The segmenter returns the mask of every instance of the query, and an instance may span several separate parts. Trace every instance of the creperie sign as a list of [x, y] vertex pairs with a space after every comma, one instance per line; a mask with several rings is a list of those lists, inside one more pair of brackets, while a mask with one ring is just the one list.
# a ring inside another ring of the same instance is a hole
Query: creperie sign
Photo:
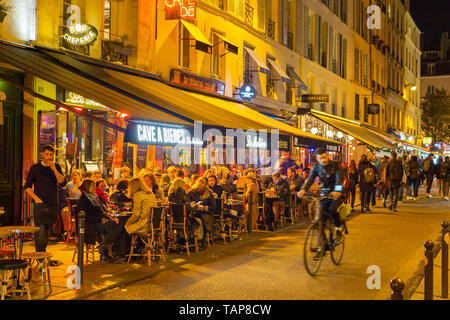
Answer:
[[165, 14], [166, 20], [181, 19], [194, 19], [196, 16], [196, 0], [165, 0]]

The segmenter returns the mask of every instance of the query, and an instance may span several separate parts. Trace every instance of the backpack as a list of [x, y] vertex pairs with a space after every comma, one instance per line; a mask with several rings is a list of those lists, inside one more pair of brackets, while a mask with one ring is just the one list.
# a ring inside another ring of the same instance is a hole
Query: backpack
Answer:
[[401, 181], [403, 177], [403, 166], [401, 162], [398, 162], [397, 160], [395, 161], [394, 161], [390, 171], [389, 173], [390, 173], [389, 179], [392, 180], [396, 180]]
[[370, 167], [369, 167], [364, 170], [364, 178], [367, 184], [368, 183], [373, 183], [375, 180], [375, 175], [374, 170]]
[[422, 172], [421, 171], [420, 167], [414, 167], [416, 168], [412, 168], [410, 177], [411, 177], [412, 180], [414, 180], [418, 179], [421, 175]]
[[446, 165], [442, 164], [440, 169], [439, 176], [440, 174], [440, 178], [446, 179], [447, 177], [448, 172], [447, 168], [448, 169]]
[[425, 173], [429, 173], [431, 169], [431, 160], [429, 159], [427, 160], [425, 160], [423, 166], [424, 171]]

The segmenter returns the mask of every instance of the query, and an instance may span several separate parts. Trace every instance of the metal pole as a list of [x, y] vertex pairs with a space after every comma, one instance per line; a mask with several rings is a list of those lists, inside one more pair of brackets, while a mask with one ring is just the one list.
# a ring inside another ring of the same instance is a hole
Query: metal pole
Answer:
[[403, 300], [403, 297], [402, 292], [405, 286], [404, 282], [399, 278], [395, 278], [390, 281], [390, 286], [393, 291], [392, 295], [391, 296], [391, 300]]
[[80, 284], [84, 283], [83, 282], [83, 272], [84, 260], [83, 262], [84, 254], [85, 230], [85, 213], [84, 211], [80, 211], [78, 215], [78, 264], [80, 275]]
[[425, 284], [425, 295], [424, 299], [427, 300], [433, 300], [433, 258], [434, 260], [433, 254], [434, 242], [430, 240], [427, 240], [424, 245], [426, 249], [425, 254], [425, 255], [427, 259], [427, 264], [425, 267], [424, 286]]
[[446, 220], [441, 223], [443, 228], [442, 231], [442, 254], [441, 273], [442, 271], [441, 279], [442, 283], [441, 284], [441, 294], [442, 298], [448, 298], [448, 244], [445, 239], [445, 235], [447, 234], [449, 225], [447, 221]]

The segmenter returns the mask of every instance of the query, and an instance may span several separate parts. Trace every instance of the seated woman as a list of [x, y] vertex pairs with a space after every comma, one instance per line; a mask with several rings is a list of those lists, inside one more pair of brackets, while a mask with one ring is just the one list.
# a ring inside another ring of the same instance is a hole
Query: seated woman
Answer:
[[69, 198], [77, 198], [77, 199], [81, 197], [81, 193], [80, 189], [79, 189], [82, 183], [82, 179], [81, 170], [74, 170], [72, 173], [72, 180], [66, 185], [65, 189]]
[[185, 181], [179, 177], [172, 181], [172, 182], [168, 191], [168, 198], [169, 202], [177, 204], [184, 204], [188, 203], [188, 198], [187, 194], [185, 190]]
[[132, 202], [132, 199], [128, 198], [127, 194], [128, 192], [128, 188], [129, 180], [125, 178], [123, 178], [118, 181], [116, 186], [116, 190], [110, 197], [110, 203], [113, 203], [121, 209], [128, 203]]
[[[84, 211], [85, 213], [85, 242], [88, 244], [95, 244], [97, 237], [97, 232], [102, 238], [106, 233], [106, 226], [101, 222], [105, 221], [102, 219], [107, 219], [106, 212], [105, 208], [98, 197], [95, 193], [95, 184], [94, 180], [90, 179], [85, 179], [81, 185], [80, 190], [82, 194], [75, 209], [76, 213], [78, 217], [79, 212]], [[105, 258], [105, 252], [101, 250], [101, 259], [104, 260]]]
[[212, 228], [214, 220], [213, 215], [216, 209], [216, 203], [214, 198], [213, 193], [208, 187], [208, 183], [206, 177], [200, 177], [191, 189], [188, 194], [188, 196], [191, 208], [195, 215], [199, 217], [202, 221], [203, 225], [204, 236], [202, 242], [202, 247], [205, 247], [207, 242], [206, 233], [208, 232], [212, 232]]
[[170, 187], [171, 183], [171, 180], [169, 175], [167, 174], [163, 174], [160, 181], [159, 186], [159, 190], [160, 188], [166, 198], [168, 197], [168, 191]]
[[107, 207], [109, 202], [109, 195], [106, 191], [107, 188], [105, 180], [101, 179], [101, 180], [96, 181], [96, 188], [95, 192], [96, 194], [99, 198], [104, 206]]
[[[259, 191], [256, 174], [252, 172], [248, 172], [246, 176], [247, 183], [246, 186], [246, 190], [244, 195], [245, 207], [247, 222], [247, 228], [248, 232], [253, 232], [251, 231], [257, 230], [258, 208], [258, 193]], [[251, 202], [251, 207], [250, 205]]]
[[226, 172], [224, 176], [223, 183], [220, 185], [227, 196], [237, 193], [237, 188], [235, 184], [233, 182], [233, 177], [232, 177], [230, 172]]
[[218, 185], [217, 180], [217, 179], [214, 175], [210, 175], [208, 178], [208, 185], [210, 189], [211, 189], [213, 193], [215, 198], [221, 198], [223, 191], [222, 187]]
[[148, 188], [152, 191], [158, 201], [162, 201], [166, 202], [166, 197], [164, 196], [164, 192], [160, 189], [156, 181], [156, 179], [154, 175], [150, 172], [148, 171], [143, 172], [145, 173], [140, 174], [140, 177]]

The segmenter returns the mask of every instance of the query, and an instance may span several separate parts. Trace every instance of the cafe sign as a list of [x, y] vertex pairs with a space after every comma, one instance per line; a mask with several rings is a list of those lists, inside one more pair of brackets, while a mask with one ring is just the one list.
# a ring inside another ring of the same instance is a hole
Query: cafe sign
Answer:
[[197, 5], [196, 0], [165, 0], [165, 20], [190, 19], [196, 19], [196, 11]]
[[148, 122], [136, 122], [130, 121], [127, 127], [125, 134], [124, 142], [127, 142], [135, 144], [158, 145], [191, 145], [191, 135], [189, 129], [185, 127], [171, 124]]
[[63, 35], [64, 40], [69, 44], [77, 46], [81, 46], [88, 45], [95, 41], [98, 37], [98, 33], [97, 29], [93, 26], [88, 24], [72, 24]]
[[257, 92], [256, 93], [256, 89], [252, 84], [248, 84], [248, 83], [242, 86], [239, 91], [239, 94], [242, 100], [249, 101], [253, 100], [256, 96]]
[[307, 102], [312, 103], [316, 102], [325, 103], [329, 102], [329, 95], [327, 94], [305, 94], [301, 96], [302, 98], [302, 102]]
[[225, 91], [225, 83], [222, 81], [213, 78], [209, 78], [201, 77], [197, 75], [190, 73], [184, 71], [179, 69], [171, 69], [170, 82], [187, 87], [192, 88], [198, 89], [204, 91], [224, 95]]

